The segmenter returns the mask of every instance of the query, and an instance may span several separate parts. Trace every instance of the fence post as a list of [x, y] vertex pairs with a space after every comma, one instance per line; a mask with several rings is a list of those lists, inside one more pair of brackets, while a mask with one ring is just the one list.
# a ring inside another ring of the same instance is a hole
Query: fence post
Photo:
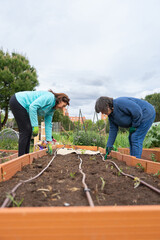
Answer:
[[37, 147], [37, 142], [39, 142], [39, 134], [35, 137], [34, 138], [34, 152], [38, 150], [40, 149], [38, 148]]
[[41, 140], [45, 140], [45, 123], [43, 122], [41, 122]]

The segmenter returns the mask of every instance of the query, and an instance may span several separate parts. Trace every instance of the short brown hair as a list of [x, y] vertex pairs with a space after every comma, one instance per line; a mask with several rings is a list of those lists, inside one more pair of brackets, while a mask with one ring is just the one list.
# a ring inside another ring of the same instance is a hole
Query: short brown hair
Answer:
[[102, 112], [106, 112], [107, 114], [108, 110], [108, 106], [111, 110], [113, 107], [113, 98], [112, 98], [101, 96], [101, 97], [97, 99], [95, 106], [95, 110], [97, 113]]

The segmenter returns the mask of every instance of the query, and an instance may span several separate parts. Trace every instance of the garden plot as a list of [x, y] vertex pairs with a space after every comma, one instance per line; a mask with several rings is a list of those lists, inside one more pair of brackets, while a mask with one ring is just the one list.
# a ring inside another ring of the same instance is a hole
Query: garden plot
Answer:
[[8, 161], [17, 157], [18, 157], [18, 151], [14, 150], [15, 151], [9, 151], [4, 150], [0, 151], [0, 164]]
[[[139, 179], [140, 179], [160, 190], [160, 179], [156, 176], [145, 173], [140, 165], [136, 167], [129, 167], [124, 162], [113, 159], [106, 160], [105, 162], [100, 154], [94, 155], [85, 154], [82, 152], [78, 156], [75, 152], [67, 155], [56, 155], [50, 166], [37, 178], [27, 183], [24, 183], [17, 189], [15, 198], [12, 202], [11, 206], [19, 205], [24, 207], [39, 206], [89, 206], [88, 200], [85, 192], [89, 193], [95, 206], [128, 205], [156, 205], [160, 204], [160, 194], [154, 191], [142, 184], [139, 185]], [[8, 193], [22, 180], [26, 180], [35, 176], [43, 170], [54, 156], [48, 156], [48, 155], [37, 159], [30, 165], [26, 166], [11, 179], [5, 182], [0, 182], [0, 205], [2, 205]], [[83, 176], [79, 170], [80, 166], [80, 159], [82, 160], [81, 164], [81, 168], [85, 175], [85, 182], [87, 186], [85, 190], [82, 182]], [[121, 171], [131, 175], [135, 176], [135, 180], [122, 175]], [[110, 160], [114, 161], [118, 166], [120, 170], [119, 172], [110, 161]]]
[[14, 153], [10, 152], [0, 151], [0, 158], [2, 158], [12, 155]]

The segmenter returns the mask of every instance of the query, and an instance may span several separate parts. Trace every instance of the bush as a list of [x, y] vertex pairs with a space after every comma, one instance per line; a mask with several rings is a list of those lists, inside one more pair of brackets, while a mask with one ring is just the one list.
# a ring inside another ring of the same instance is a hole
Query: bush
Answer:
[[52, 135], [54, 139], [56, 139], [57, 142], [59, 142], [59, 144], [67, 144], [72, 145], [73, 143], [73, 133], [70, 131], [71, 132], [67, 132], [67, 134], [63, 132], [59, 132], [59, 133], [52, 132]]
[[0, 133], [0, 149], [15, 150], [19, 149], [18, 148], [18, 137], [16, 133], [11, 129], [5, 129], [1, 132]]
[[144, 147], [149, 148], [156, 147], [160, 147], [160, 125], [156, 126], [152, 126], [148, 132], [145, 138], [144, 143]]
[[100, 134], [96, 132], [90, 131], [86, 132], [84, 131], [80, 131], [76, 133], [74, 133], [73, 138], [73, 143], [74, 145], [89, 146], [93, 146], [102, 147], [104, 148], [106, 144], [106, 140], [104, 136], [100, 136]]
[[129, 135], [128, 132], [118, 132], [114, 145], [118, 148], [128, 148], [129, 147], [129, 143], [128, 136]]
[[2, 139], [4, 140], [0, 139], [0, 149], [13, 150], [17, 150], [18, 148], [18, 144], [17, 140], [7, 139]]

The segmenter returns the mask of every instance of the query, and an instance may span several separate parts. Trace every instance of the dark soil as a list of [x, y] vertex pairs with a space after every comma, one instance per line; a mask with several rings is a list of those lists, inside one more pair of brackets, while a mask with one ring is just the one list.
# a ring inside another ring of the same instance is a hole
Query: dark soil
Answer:
[[[89, 206], [82, 184], [82, 175], [79, 171], [80, 160], [76, 154], [70, 154], [65, 156], [57, 155], [48, 169], [38, 178], [28, 183], [22, 184], [17, 190], [15, 200], [19, 202], [24, 199], [21, 205], [22, 207], [31, 206], [63, 206], [67, 205], [72, 206]], [[83, 162], [81, 167], [86, 176], [85, 182], [90, 190], [90, 193], [95, 206], [120, 205], [155, 205], [160, 204], [160, 195], [149, 188], [141, 184], [136, 188], [134, 188], [134, 180], [128, 177], [121, 175], [115, 167], [111, 163], [102, 161], [101, 155], [92, 156], [83, 154], [79, 156], [82, 158]], [[6, 197], [7, 192], [11, 191], [20, 180], [25, 180], [35, 176], [46, 167], [48, 163], [52, 158], [52, 156], [45, 156], [36, 160], [30, 165], [25, 166], [21, 172], [19, 172], [11, 179], [5, 182], [0, 183], [0, 206], [1, 206]], [[129, 167], [123, 162], [114, 159], [113, 161], [117, 164], [122, 171], [135, 176], [157, 188], [160, 189], [160, 180], [157, 176], [150, 175], [135, 167]], [[106, 185], [101, 184], [104, 180]]]

